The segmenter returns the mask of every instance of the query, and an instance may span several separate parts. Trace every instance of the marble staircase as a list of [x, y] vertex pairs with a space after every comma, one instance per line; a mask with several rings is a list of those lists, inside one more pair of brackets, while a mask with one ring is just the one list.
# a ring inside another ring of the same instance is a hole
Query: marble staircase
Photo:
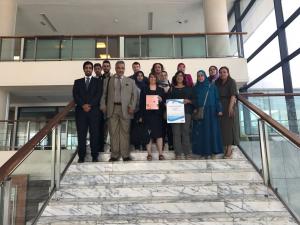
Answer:
[[[72, 163], [62, 181], [60, 190], [55, 193], [39, 220], [38, 225], [272, 225], [293, 225], [297, 224], [273, 192], [264, 185], [261, 177], [241, 153], [236, 148], [233, 159], [227, 160], [219, 158], [215, 160], [170, 160], [160, 161], [154, 160], [150, 162], [144, 161], [147, 153], [141, 152], [132, 153], [135, 161], [129, 162], [118, 162], [110, 163], [106, 161], [97, 163], [86, 162], [82, 164]], [[174, 153], [166, 152], [166, 159], [174, 159]], [[110, 156], [105, 152], [101, 157], [105, 161]]]

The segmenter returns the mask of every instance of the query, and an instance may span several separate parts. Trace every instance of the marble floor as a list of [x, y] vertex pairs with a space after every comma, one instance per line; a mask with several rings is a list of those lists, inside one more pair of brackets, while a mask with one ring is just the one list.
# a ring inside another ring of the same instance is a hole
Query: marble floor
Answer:
[[[146, 152], [136, 152], [131, 156], [136, 160], [131, 162], [118, 162], [110, 163], [106, 161], [97, 163], [86, 162], [82, 164], [72, 163], [61, 183], [61, 187], [53, 196], [43, 213], [37, 224], [42, 225], [293, 225], [297, 224], [284, 206], [270, 189], [264, 185], [261, 177], [238, 149], [235, 149], [233, 159], [222, 159], [218, 156], [216, 160], [185, 160], [173, 161], [174, 155], [171, 151], [165, 154], [168, 160], [160, 161], [154, 160], [150, 162], [145, 161]], [[107, 153], [103, 153], [100, 158], [104, 160], [109, 157]]]

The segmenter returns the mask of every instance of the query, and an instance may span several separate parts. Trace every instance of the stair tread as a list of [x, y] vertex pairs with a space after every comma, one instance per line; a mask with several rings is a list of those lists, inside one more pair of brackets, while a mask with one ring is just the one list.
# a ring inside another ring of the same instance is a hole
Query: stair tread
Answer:
[[272, 221], [272, 224], [279, 223], [275, 225], [295, 225], [297, 224], [288, 212], [261, 212], [253, 213], [242, 212], [238, 213], [208, 213], [186, 214], [174, 214], [170, 215], [166, 214], [162, 216], [157, 214], [139, 215], [129, 215], [97, 216], [75, 216], [47, 217], [41, 217], [37, 225], [50, 225], [49, 222], [52, 225], [95, 225], [122, 224], [126, 225], [159, 224], [167, 225], [170, 224], [182, 225], [185, 223], [188, 225], [193, 225], [199, 223], [205, 223], [205, 225], [213, 225], [222, 224], [222, 222], [226, 222], [232, 225], [237, 225], [241, 223], [233, 224], [233, 222], [248, 222], [247, 225], [258, 225], [254, 222], [260, 222], [259, 225], [266, 225], [271, 223], [262, 223]]

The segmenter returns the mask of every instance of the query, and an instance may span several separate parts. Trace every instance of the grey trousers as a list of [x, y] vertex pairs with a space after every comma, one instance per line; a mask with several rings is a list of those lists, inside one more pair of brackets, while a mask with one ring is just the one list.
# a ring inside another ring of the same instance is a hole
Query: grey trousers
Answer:
[[178, 156], [182, 155], [183, 152], [185, 156], [191, 154], [191, 141], [190, 137], [191, 123], [191, 115], [189, 114], [185, 114], [185, 123], [182, 123], [172, 124], [173, 138], [173, 144], [176, 156]]
[[114, 108], [112, 116], [108, 119], [108, 128], [110, 136], [111, 152], [111, 157], [117, 159], [121, 157], [126, 158], [130, 156], [130, 148], [129, 144], [130, 132], [130, 119], [124, 119], [123, 117], [121, 105], [115, 105]]

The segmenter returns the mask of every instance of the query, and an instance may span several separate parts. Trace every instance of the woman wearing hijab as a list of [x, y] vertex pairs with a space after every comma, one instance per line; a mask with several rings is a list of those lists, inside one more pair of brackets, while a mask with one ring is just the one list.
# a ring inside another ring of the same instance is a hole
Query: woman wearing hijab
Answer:
[[209, 67], [209, 81], [210, 83], [214, 83], [219, 77], [219, 75], [218, 68], [215, 66], [213, 65]]
[[194, 87], [194, 91], [196, 96], [195, 105], [197, 107], [204, 107], [204, 115], [203, 119], [193, 121], [192, 138], [192, 150], [194, 154], [199, 155], [207, 159], [209, 156], [213, 159], [215, 159], [215, 155], [218, 154], [223, 153], [223, 148], [221, 136], [221, 131], [218, 117], [222, 115], [221, 105], [217, 88], [213, 83], [210, 83], [208, 78], [203, 70], [197, 71], [197, 81]]

